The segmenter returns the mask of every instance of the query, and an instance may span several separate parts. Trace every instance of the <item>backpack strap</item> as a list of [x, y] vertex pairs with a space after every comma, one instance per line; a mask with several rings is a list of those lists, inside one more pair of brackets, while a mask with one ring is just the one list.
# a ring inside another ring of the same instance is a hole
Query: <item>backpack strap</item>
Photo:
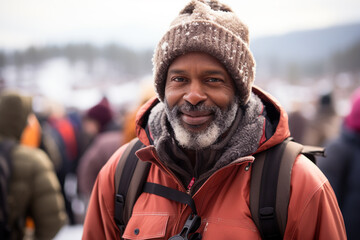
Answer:
[[301, 153], [303, 154], [315, 164], [316, 164], [316, 157], [318, 156], [322, 157], [326, 157], [325, 150], [325, 148], [323, 147], [313, 146], [307, 145], [303, 145], [303, 149]]
[[3, 237], [0, 239], [10, 239], [10, 235], [11, 231], [8, 221], [9, 212], [7, 199], [9, 182], [12, 172], [12, 149], [16, 146], [16, 142], [12, 140], [4, 140], [0, 142], [0, 235]]
[[148, 173], [150, 165], [149, 163], [141, 161], [140, 162], [135, 154], [135, 152], [139, 149], [144, 146], [138, 138], [134, 138], [128, 145], [121, 157], [117, 165], [115, 175], [115, 186], [117, 191], [115, 197], [115, 212], [114, 217], [115, 221], [119, 228], [122, 233], [132, 213], [133, 206], [135, 202], [141, 193], [143, 185], [146, 180]]
[[289, 202], [290, 192], [290, 188], [291, 172], [293, 164], [297, 156], [301, 153], [303, 146], [288, 139], [283, 142], [255, 156], [255, 160], [253, 164], [250, 187], [250, 208], [252, 217], [260, 232], [263, 239], [282, 239], [285, 230], [287, 219], [287, 210]]

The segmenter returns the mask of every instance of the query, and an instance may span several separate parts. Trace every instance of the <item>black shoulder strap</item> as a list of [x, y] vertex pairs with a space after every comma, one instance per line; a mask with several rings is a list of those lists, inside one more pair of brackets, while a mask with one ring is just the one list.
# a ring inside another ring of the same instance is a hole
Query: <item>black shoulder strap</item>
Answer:
[[174, 189], [158, 184], [154, 183], [146, 182], [143, 189], [144, 192], [153, 194], [166, 198], [170, 200], [179, 202], [187, 205], [191, 208], [193, 213], [197, 216], [197, 212], [195, 203], [192, 197], [188, 194], [184, 192]]
[[289, 202], [291, 173], [293, 164], [297, 156], [301, 153], [303, 146], [288, 139], [283, 142], [257, 155], [253, 164], [252, 171], [250, 189], [250, 208], [252, 215], [252, 217], [260, 232], [263, 239], [281, 239], [285, 230], [287, 219], [287, 210]]
[[0, 233], [4, 239], [10, 239], [10, 228], [8, 224], [8, 216], [9, 212], [7, 202], [8, 186], [12, 171], [12, 150], [16, 143], [11, 140], [5, 140], [0, 142]]
[[114, 218], [116, 223], [121, 231], [123, 232], [128, 221], [131, 215], [133, 206], [139, 195], [141, 194], [143, 185], [146, 180], [149, 170], [150, 164], [142, 161], [138, 161], [138, 159], [135, 153], [138, 149], [140, 149], [143, 145], [138, 138], [134, 138], [129, 144], [122, 155], [117, 165], [115, 176], [115, 187], [117, 191], [115, 197], [115, 211]]
[[0, 169], [0, 176], [4, 176], [7, 181], [10, 177], [12, 172], [12, 150], [16, 144], [16, 142], [12, 140], [4, 140], [0, 142], [0, 156], [3, 160], [0, 164], [1, 164]]

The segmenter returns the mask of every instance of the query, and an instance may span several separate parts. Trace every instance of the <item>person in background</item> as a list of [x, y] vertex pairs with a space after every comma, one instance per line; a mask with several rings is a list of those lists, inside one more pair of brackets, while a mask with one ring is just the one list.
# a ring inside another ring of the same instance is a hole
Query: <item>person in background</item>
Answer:
[[[249, 47], [249, 32], [247, 27], [228, 6], [217, 1], [191, 0], [180, 12], [156, 47], [153, 58], [154, 84], [157, 96], [144, 104], [138, 112], [136, 119], [136, 135], [145, 146], [136, 152], [138, 160], [149, 162], [150, 166], [147, 177], [147, 185], [170, 189], [191, 199], [195, 203], [191, 206], [149, 192], [142, 192], [135, 204], [128, 223], [124, 229], [118, 227], [114, 219], [115, 209], [115, 171], [120, 158], [126, 149], [127, 143], [118, 149], [105, 165], [99, 173], [92, 192], [84, 224], [82, 238], [87, 240], [120, 239], [195, 239], [213, 240], [230, 239], [261, 239], [261, 234], [253, 220], [249, 206], [251, 172], [255, 154], [262, 152], [282, 142], [290, 136], [286, 112], [272, 96], [253, 84], [255, 77], [255, 61]], [[296, 159], [292, 169], [290, 198], [284, 239], [346, 239], [344, 224], [335, 195], [327, 179], [317, 167], [301, 153]], [[195, 212], [202, 220], [189, 227], [195, 218]]]
[[65, 108], [63, 113], [56, 114], [52, 114], [48, 116], [47, 121], [52, 129], [51, 135], [55, 141], [61, 156], [61, 166], [57, 173], [58, 178], [61, 186], [63, 197], [64, 195], [66, 209], [68, 216], [69, 224], [73, 225], [77, 223], [75, 215], [72, 206], [72, 201], [76, 196], [77, 193], [76, 184], [75, 170], [77, 166], [78, 157], [79, 153], [79, 144], [78, 140], [74, 126], [68, 117]]
[[[110, 130], [99, 133], [84, 153], [79, 162], [79, 166], [77, 172], [80, 193], [88, 200], [89, 198], [98, 173], [115, 151], [123, 144], [136, 137], [135, 128], [135, 119], [138, 108], [151, 98], [155, 96], [155, 92], [148, 85], [142, 84], [141, 86], [140, 97], [138, 105], [135, 109], [129, 109], [124, 118], [121, 129]], [[94, 108], [92, 108], [93, 111], [92, 116], [97, 116], [94, 112]]]
[[114, 114], [109, 101], [106, 97], [103, 97], [100, 102], [88, 109], [82, 117], [82, 129], [84, 136], [82, 136], [82, 141], [83, 149], [86, 149], [91, 143], [99, 133], [111, 130], [118, 129], [114, 121]]
[[[123, 144], [123, 139], [120, 127], [115, 124], [113, 111], [110, 103], [106, 97], [103, 97], [101, 101], [87, 111], [83, 117], [83, 130], [85, 134], [85, 144], [84, 152], [80, 157], [78, 166], [76, 171], [77, 177], [78, 187], [80, 198], [83, 202], [86, 208], [90, 195], [98, 173], [102, 167], [111, 156], [116, 149]], [[85, 210], [82, 215], [82, 221], [85, 214]]]
[[147, 83], [144, 83], [140, 85], [141, 88], [139, 101], [134, 109], [129, 109], [125, 117], [124, 118], [123, 131], [122, 129], [123, 139], [124, 137], [123, 142], [126, 143], [130, 141], [134, 138], [137, 137], [136, 132], [136, 116], [138, 112], [142, 105], [146, 103], [147, 101], [156, 96], [155, 92], [154, 91], [153, 86]]
[[301, 110], [300, 105], [302, 103], [296, 102], [295, 101], [292, 105], [292, 111], [288, 112], [288, 116], [289, 128], [291, 135], [297, 143], [298, 142], [304, 145], [304, 138], [306, 130], [308, 126], [308, 120], [303, 114]]
[[351, 98], [351, 109], [347, 116], [343, 120], [343, 122], [339, 136], [326, 145], [326, 158], [318, 158], [318, 165], [330, 181], [338, 200], [339, 205], [343, 215], [345, 223], [348, 239], [359, 239], [360, 235], [360, 217], [358, 207], [360, 204], [360, 177], [359, 173], [360, 169], [360, 87], [353, 94]]
[[45, 151], [54, 165], [56, 173], [61, 167], [61, 157], [55, 141], [51, 135], [48, 131], [46, 127], [42, 126], [37, 117], [34, 113], [31, 113], [28, 118], [28, 123], [23, 132], [20, 139], [20, 143], [24, 145], [36, 148], [39, 148]]
[[22, 95], [14, 91], [5, 91], [0, 94], [0, 141], [11, 140], [17, 143], [12, 151], [11, 157], [12, 163], [12, 173], [9, 186], [9, 192], [7, 197], [9, 208], [9, 224], [11, 231], [11, 239], [22, 239], [25, 233], [25, 225], [27, 217], [31, 218], [34, 223], [34, 231], [33, 235], [34, 239], [52, 239], [66, 222], [67, 218], [63, 197], [61, 193], [60, 185], [55, 173], [53, 164], [44, 151], [40, 149], [20, 144], [22, 133], [26, 126], [32, 111], [31, 102], [31, 98]]
[[337, 113], [334, 104], [332, 92], [331, 92], [320, 95], [317, 103], [316, 112], [313, 118], [308, 121], [303, 138], [303, 144], [309, 145], [320, 146], [324, 146], [327, 142], [327, 141], [331, 140], [338, 135], [341, 123], [341, 119]]

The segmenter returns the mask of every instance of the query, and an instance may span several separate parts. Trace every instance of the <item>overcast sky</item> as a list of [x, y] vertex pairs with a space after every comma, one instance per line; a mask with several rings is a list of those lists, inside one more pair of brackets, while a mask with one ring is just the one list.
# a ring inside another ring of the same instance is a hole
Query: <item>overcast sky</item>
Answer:
[[[184, 0], [45, 0], [0, 0], [0, 49], [11, 48], [23, 48], [32, 45], [47, 45], [77, 42], [88, 42], [99, 44], [113, 42], [122, 44], [136, 48], [153, 47], [168, 27], [170, 23], [188, 1]], [[300, 30], [318, 28], [354, 22], [360, 22], [360, 0], [355, 0], [222, 0], [227, 3], [250, 28], [251, 39], [267, 35], [280, 34]]]

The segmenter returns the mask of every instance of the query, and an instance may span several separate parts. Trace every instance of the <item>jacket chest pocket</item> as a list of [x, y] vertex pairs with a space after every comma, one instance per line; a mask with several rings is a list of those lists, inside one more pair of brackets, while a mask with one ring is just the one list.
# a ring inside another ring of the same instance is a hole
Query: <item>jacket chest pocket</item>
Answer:
[[122, 237], [125, 239], [163, 239], [166, 233], [166, 229], [168, 224], [169, 215], [155, 214], [133, 214], [128, 223]]

